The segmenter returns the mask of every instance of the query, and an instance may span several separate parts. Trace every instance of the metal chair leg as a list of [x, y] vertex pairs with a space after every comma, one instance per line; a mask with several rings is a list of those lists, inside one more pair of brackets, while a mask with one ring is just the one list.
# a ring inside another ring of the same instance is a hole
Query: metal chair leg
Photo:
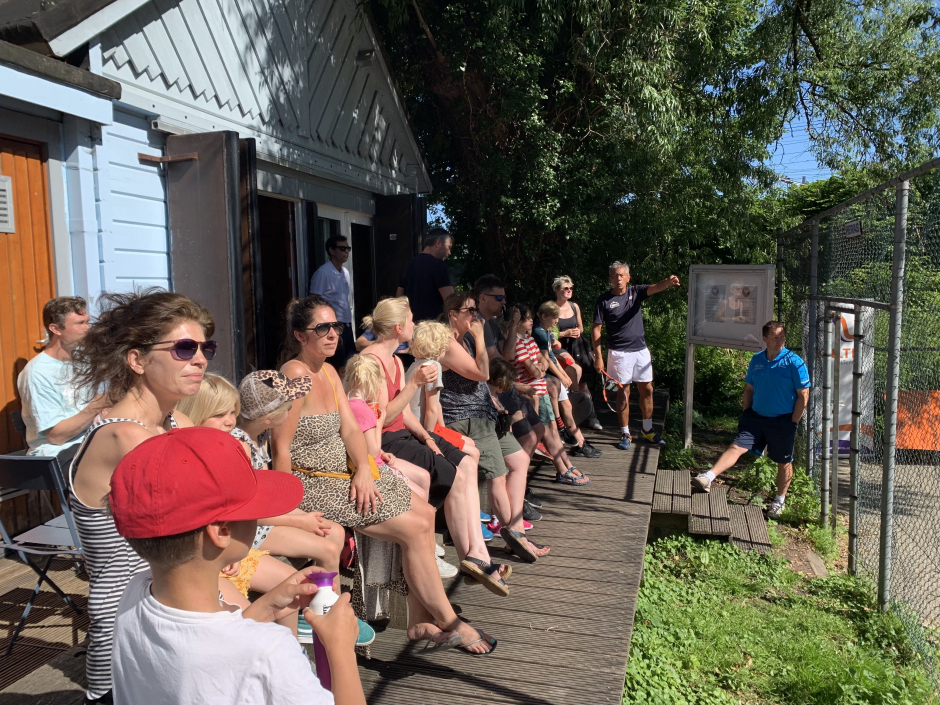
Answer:
[[6, 651], [5, 655], [9, 656], [12, 651], [20, 633], [27, 620], [35, 599], [38, 595], [40, 591], [42, 582], [45, 580], [46, 573], [52, 561], [52, 556], [48, 556], [42, 571], [39, 571], [34, 564], [27, 560], [27, 562], [34, 571], [39, 575], [39, 579], [34, 587], [33, 592], [26, 604], [24, 611], [14, 631], [13, 635]]

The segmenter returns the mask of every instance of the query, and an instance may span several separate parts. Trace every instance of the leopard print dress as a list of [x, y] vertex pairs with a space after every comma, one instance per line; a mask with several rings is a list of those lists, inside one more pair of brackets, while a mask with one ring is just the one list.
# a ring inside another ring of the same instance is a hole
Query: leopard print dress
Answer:
[[[408, 511], [411, 506], [411, 490], [406, 480], [392, 472], [387, 466], [379, 466], [380, 478], [374, 481], [377, 489], [384, 499], [376, 513], [363, 516], [356, 511], [355, 503], [349, 500], [351, 480], [342, 478], [314, 476], [296, 470], [292, 471], [304, 484], [304, 497], [299, 508], [306, 512], [317, 511], [322, 512], [326, 518], [343, 526], [352, 529], [385, 521]], [[291, 462], [294, 467], [317, 472], [347, 473], [347, 456], [345, 446], [340, 435], [340, 415], [338, 410], [328, 414], [301, 416], [290, 450]]]

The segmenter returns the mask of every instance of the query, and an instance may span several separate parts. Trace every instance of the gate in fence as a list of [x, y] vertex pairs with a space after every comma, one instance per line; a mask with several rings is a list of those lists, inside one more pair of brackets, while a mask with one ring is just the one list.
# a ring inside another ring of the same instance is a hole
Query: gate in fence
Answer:
[[849, 520], [849, 571], [876, 581], [880, 608], [899, 611], [936, 682], [940, 683], [937, 638], [940, 633], [940, 443], [940, 172], [937, 158], [842, 203], [777, 236], [777, 316], [788, 324], [788, 348], [802, 350], [814, 385], [801, 433], [800, 454], [819, 491], [822, 524], [836, 525], [838, 509], [847, 505]]

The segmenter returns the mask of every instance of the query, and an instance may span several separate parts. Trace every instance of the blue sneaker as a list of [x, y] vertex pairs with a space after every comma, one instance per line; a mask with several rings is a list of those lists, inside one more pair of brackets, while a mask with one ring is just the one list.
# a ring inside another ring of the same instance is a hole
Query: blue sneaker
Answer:
[[492, 521], [492, 516], [481, 511], [480, 514], [480, 521], [483, 523], [488, 523]]
[[356, 642], [356, 646], [367, 646], [374, 642], [376, 634], [373, 628], [367, 623], [357, 618], [359, 630]]
[[487, 528], [486, 524], [481, 524], [481, 528], [484, 541], [487, 542], [491, 541], [494, 537], [493, 532]]
[[621, 440], [616, 447], [622, 450], [626, 450], [630, 449], [631, 445], [631, 437], [628, 435], [623, 435]]
[[652, 431], [648, 432], [641, 432], [641, 437], [648, 442], [654, 445], [661, 446], [666, 446], [666, 441], [662, 437], [661, 433]]

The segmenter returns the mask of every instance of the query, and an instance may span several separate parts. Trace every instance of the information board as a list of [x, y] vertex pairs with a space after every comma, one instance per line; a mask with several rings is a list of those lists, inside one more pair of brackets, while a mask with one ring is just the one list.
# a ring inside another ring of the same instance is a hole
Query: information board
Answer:
[[763, 325], [773, 319], [775, 272], [773, 265], [694, 265], [690, 268], [687, 342], [693, 344], [758, 351], [764, 348], [761, 334]]

